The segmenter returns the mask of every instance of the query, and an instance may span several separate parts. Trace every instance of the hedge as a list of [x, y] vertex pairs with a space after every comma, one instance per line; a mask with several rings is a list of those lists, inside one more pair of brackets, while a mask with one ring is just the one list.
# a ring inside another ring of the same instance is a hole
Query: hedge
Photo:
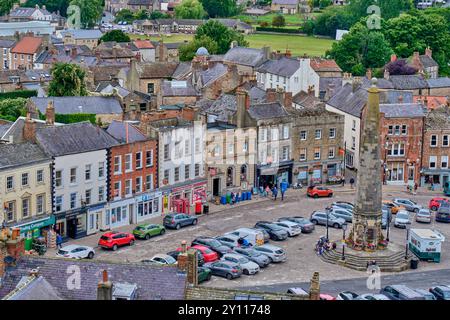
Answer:
[[268, 27], [262, 27], [258, 26], [257, 28], [256, 26], [256, 31], [274, 32], [278, 33], [282, 33], [297, 34], [301, 33], [301, 28], [295, 29], [282, 28]]
[[[96, 118], [96, 114], [78, 113], [76, 114], [56, 114], [55, 117], [55, 122], [66, 124], [76, 123], [80, 122], [89, 121], [93, 124], [97, 124]], [[39, 117], [41, 120], [45, 120], [45, 115], [40, 112], [39, 113]]]
[[0, 93], [0, 100], [7, 99], [24, 98], [28, 98], [37, 96], [38, 92], [35, 90], [17, 90], [15, 91]]

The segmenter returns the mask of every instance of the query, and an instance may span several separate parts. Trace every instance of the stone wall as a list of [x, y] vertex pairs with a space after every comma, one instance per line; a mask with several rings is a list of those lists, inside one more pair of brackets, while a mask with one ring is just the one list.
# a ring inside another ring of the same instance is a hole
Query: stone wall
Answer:
[[284, 300], [288, 299], [293, 300], [310, 300], [309, 295], [298, 295], [278, 293], [272, 293], [253, 291], [240, 290], [228, 289], [217, 288], [203, 287], [192, 287], [188, 286], [186, 289], [186, 300], [234, 300], [236, 295], [248, 295], [261, 297], [265, 300]]

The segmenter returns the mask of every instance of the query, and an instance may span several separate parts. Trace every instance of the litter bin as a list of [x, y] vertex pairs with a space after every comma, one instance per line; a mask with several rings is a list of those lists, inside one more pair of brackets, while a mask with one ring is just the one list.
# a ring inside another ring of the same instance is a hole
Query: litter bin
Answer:
[[411, 269], [417, 269], [418, 267], [419, 260], [415, 258], [413, 258], [412, 260], [411, 258], [410, 265]]
[[204, 204], [203, 207], [203, 212], [204, 214], [208, 214], [209, 212], [209, 205], [208, 204]]
[[224, 205], [228, 202], [227, 201], [226, 196], [221, 196], [220, 201], [221, 204]]

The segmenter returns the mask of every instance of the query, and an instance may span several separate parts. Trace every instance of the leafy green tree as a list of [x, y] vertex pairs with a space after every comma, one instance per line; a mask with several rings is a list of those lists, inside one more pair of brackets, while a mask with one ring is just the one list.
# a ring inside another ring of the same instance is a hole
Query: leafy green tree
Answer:
[[50, 12], [58, 12], [58, 10], [63, 17], [67, 16], [67, 9], [69, 5], [70, 0], [28, 0], [21, 6], [26, 7], [34, 7], [38, 4], [41, 8], [43, 4], [44, 5], [45, 5], [47, 10]]
[[213, 20], [209, 20], [208, 22], [200, 26], [197, 30], [195, 37], [195, 39], [199, 39], [205, 36], [210, 38], [217, 43], [218, 47], [218, 54], [224, 54], [229, 50], [230, 46], [233, 41], [237, 41], [238, 45], [247, 47], [249, 45], [242, 34], [238, 33], [238, 32], [228, 28], [221, 23], [217, 21]]
[[352, 0], [347, 7], [348, 11], [353, 13], [358, 20], [362, 17], [369, 16], [368, 9], [371, 5], [375, 5], [379, 7], [381, 16], [384, 19], [388, 19], [399, 16], [401, 12], [406, 12], [414, 8], [413, 0]]
[[134, 15], [134, 20], [144, 20], [149, 18], [149, 12], [146, 10], [141, 10], [137, 11]]
[[78, 65], [66, 63], [57, 63], [53, 65], [52, 72], [52, 80], [49, 85], [48, 96], [86, 96], [87, 92], [85, 82], [85, 71], [81, 69]]
[[27, 99], [23, 98], [16, 98], [12, 99], [6, 99], [0, 100], [0, 119], [2, 119], [10, 121], [15, 121], [18, 117], [27, 115], [26, 114], [26, 110], [25, 106]]
[[170, 15], [167, 14], [159, 11], [153, 11], [150, 15], [150, 19], [163, 19], [170, 18]]
[[330, 6], [332, 7], [325, 8], [321, 14], [316, 18], [314, 32], [319, 35], [329, 36], [335, 38], [337, 28], [338, 29], [348, 30], [352, 25], [357, 22], [359, 18], [355, 17], [351, 12], [349, 12], [345, 6]]
[[302, 27], [302, 32], [310, 36], [313, 35], [315, 27], [315, 24], [313, 20], [307, 20], [303, 22]]
[[97, 24], [101, 17], [103, 11], [102, 0], [72, 0], [69, 4], [78, 6], [80, 8], [81, 18], [81, 23], [83, 28], [91, 28]]
[[131, 23], [132, 23], [135, 18], [135, 16], [133, 12], [131, 10], [127, 9], [122, 9], [124, 10], [120, 10], [115, 16], [115, 22], [117, 23], [123, 21], [125, 21], [130, 24]]
[[0, 15], [4, 15], [9, 13], [12, 8], [14, 4], [19, 3], [19, 1], [17, 0], [1, 0], [0, 3]]
[[205, 17], [206, 13], [201, 3], [197, 0], [183, 0], [180, 5], [176, 6], [175, 9], [175, 15], [177, 18], [184, 19], [201, 19]]
[[99, 43], [104, 42], [114, 41], [117, 42], [129, 42], [131, 41], [130, 37], [121, 30], [112, 30], [102, 35], [104, 36], [102, 36], [99, 40]]
[[194, 57], [199, 47], [205, 47], [211, 55], [212, 54], [216, 54], [218, 51], [218, 46], [216, 42], [210, 38], [206, 36], [202, 36], [202, 37], [193, 40], [187, 44], [182, 45], [179, 49], [180, 60], [183, 61], [191, 61]]
[[283, 27], [287, 24], [286, 23], [285, 19], [283, 15], [277, 15], [273, 17], [272, 22], [272, 26], [277, 27]]
[[239, 14], [240, 9], [237, 5], [236, 0], [201, 0], [203, 7], [211, 18], [224, 17], [230, 17]]
[[319, 8], [323, 9], [324, 8], [331, 6], [333, 3], [333, 1], [331, 0], [320, 0], [319, 3]]

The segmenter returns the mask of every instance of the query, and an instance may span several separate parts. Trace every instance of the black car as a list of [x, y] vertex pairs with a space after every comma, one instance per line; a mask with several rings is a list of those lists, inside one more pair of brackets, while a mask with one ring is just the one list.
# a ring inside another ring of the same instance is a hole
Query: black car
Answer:
[[442, 203], [438, 210], [437, 211], [435, 216], [435, 220], [439, 222], [450, 222], [450, 203]]
[[221, 242], [214, 238], [201, 236], [196, 238], [192, 241], [191, 246], [197, 245], [201, 245], [207, 247], [212, 250], [216, 252], [217, 252], [220, 257], [223, 255], [232, 251], [229, 247], [222, 244]]
[[227, 261], [215, 261], [217, 262], [208, 263], [203, 266], [206, 267], [210, 269], [213, 275], [227, 278], [229, 280], [240, 277], [242, 274], [242, 268], [237, 264]]
[[[201, 266], [205, 263], [203, 255], [200, 251], [196, 250], [197, 252], [198, 265]], [[168, 255], [172, 257], [176, 260], [178, 260], [178, 256], [183, 252], [180, 251], [169, 251], [171, 252], [167, 252], [167, 256]]]
[[442, 286], [438, 286], [430, 288], [429, 291], [434, 295], [437, 300], [450, 300], [450, 288], [449, 286], [441, 285]]
[[286, 221], [290, 221], [299, 224], [303, 233], [310, 233], [315, 229], [315, 225], [308, 219], [300, 216], [295, 216], [293, 217], [283, 217], [278, 219], [279, 222]]
[[255, 224], [255, 228], [260, 228], [266, 230], [269, 234], [271, 239], [274, 240], [285, 240], [288, 238], [288, 234], [285, 230], [280, 227], [279, 226], [267, 221], [260, 221]]

